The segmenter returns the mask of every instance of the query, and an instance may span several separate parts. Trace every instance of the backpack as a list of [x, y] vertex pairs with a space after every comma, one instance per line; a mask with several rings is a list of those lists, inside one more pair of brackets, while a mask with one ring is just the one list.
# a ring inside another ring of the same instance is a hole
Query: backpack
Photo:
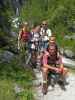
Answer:
[[40, 34], [38, 33], [32, 32], [31, 35], [32, 33], [31, 37], [33, 41], [39, 41], [40, 37]]

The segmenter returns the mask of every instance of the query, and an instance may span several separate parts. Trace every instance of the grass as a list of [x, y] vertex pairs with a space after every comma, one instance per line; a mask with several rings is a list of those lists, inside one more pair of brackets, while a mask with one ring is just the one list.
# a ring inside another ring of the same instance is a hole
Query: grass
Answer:
[[[0, 63], [0, 100], [34, 100], [33, 91], [32, 80], [34, 79], [34, 75], [32, 71], [33, 70], [31, 70], [27, 68], [24, 70], [22, 66], [19, 64], [18, 60], [14, 59], [11, 63]], [[14, 84], [16, 84], [23, 88], [23, 91], [19, 93], [16, 93], [14, 89]]]
[[67, 48], [73, 51], [74, 53], [75, 51], [75, 40], [71, 39], [70, 40], [68, 39], [69, 40], [64, 39], [60, 39], [59, 37], [58, 41], [59, 45], [63, 47], [63, 48]]
[[0, 100], [16, 100], [16, 96], [13, 89], [13, 82], [7, 79], [3, 79], [2, 81], [0, 78]]

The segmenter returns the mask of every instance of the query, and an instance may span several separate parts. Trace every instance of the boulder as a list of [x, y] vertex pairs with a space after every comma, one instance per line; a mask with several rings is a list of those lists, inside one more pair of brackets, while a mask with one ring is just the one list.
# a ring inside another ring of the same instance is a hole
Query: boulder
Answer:
[[75, 60], [70, 59], [63, 56], [62, 60], [64, 65], [65, 66], [75, 69]]
[[17, 37], [19, 35], [17, 33], [12, 31], [11, 33], [10, 31], [10, 35], [13, 37]]
[[74, 41], [75, 39], [75, 34], [71, 34], [73, 35], [65, 35], [64, 39], [69, 40], [73, 39]]
[[72, 51], [68, 49], [66, 49], [63, 51], [63, 55], [68, 58], [73, 59], [75, 59], [75, 53]]
[[68, 35], [65, 35], [64, 39], [68, 40], [72, 39], [72, 37]]
[[0, 53], [0, 62], [3, 62], [10, 63], [11, 61], [14, 57], [15, 56], [12, 52], [8, 51], [4, 51]]

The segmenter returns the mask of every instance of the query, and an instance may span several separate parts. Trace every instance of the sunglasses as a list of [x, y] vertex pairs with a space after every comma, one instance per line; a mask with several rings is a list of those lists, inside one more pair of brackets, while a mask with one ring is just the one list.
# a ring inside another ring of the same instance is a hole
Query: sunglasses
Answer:
[[44, 25], [48, 25], [46, 24], [41, 24]]

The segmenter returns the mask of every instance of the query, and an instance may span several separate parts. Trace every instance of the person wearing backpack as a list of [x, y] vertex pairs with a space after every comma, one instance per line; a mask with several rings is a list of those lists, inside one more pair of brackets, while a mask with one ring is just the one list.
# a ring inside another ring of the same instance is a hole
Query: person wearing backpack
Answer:
[[[42, 72], [43, 80], [43, 84], [47, 84], [47, 80], [48, 82], [47, 78], [48, 72], [52, 71], [52, 70], [56, 72], [61, 73], [61, 75], [63, 78], [66, 77], [68, 71], [66, 67], [65, 69], [62, 61], [62, 57], [59, 52], [58, 49], [57, 45], [56, 44], [56, 37], [55, 36], [51, 36], [49, 40], [49, 44], [47, 49], [44, 53], [42, 59]], [[45, 92], [44, 90], [45, 94], [47, 92], [47, 88]], [[57, 65], [58, 65], [58, 66], [57, 67]]]
[[35, 25], [31, 31], [31, 51], [32, 59], [31, 60], [33, 64], [32, 64], [36, 69], [37, 65], [37, 58], [39, 54], [39, 48], [40, 34], [40, 25]]
[[41, 28], [40, 32], [41, 42], [40, 48], [46, 49], [48, 44], [49, 38], [52, 34], [51, 29], [48, 28], [48, 23], [45, 19], [43, 22], [42, 20]]
[[21, 24], [21, 26], [18, 37], [18, 49], [21, 49], [21, 51], [27, 49], [28, 48], [28, 44], [30, 39], [30, 35], [29, 26], [27, 22], [25, 22], [25, 24], [24, 22], [22, 26]]

